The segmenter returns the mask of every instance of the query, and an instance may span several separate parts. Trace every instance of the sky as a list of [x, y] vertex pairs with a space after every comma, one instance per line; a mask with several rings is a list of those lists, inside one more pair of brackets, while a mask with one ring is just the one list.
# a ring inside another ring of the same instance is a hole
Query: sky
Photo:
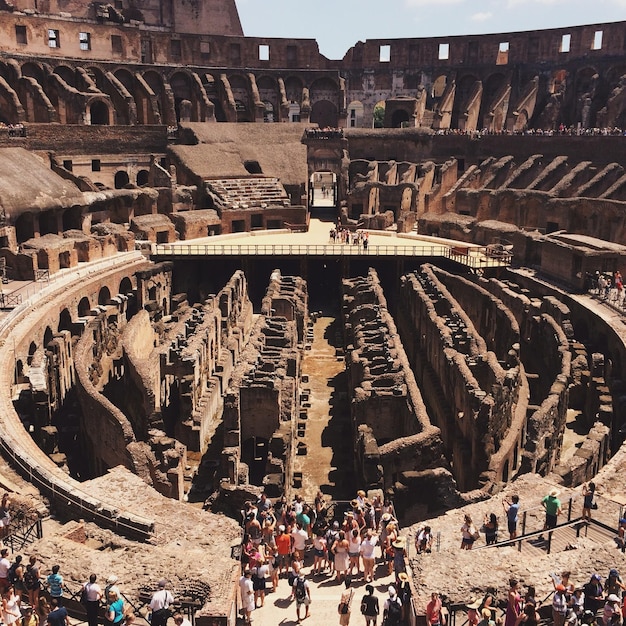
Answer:
[[316, 38], [321, 53], [330, 59], [342, 59], [349, 48], [359, 41], [377, 39], [496, 33], [573, 26], [626, 20], [626, 0], [236, 0], [244, 35], [256, 37]]

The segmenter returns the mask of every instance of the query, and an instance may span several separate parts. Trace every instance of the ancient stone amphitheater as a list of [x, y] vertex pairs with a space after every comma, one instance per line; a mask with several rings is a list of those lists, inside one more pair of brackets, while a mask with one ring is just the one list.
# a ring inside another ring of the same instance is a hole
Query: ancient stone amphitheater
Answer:
[[[313, 40], [244, 38], [234, 0], [206, 0], [200, 3], [5, 0], [0, 5], [0, 247], [1, 300], [0, 447], [6, 462], [4, 484], [18, 494], [31, 494], [69, 527], [37, 545], [40, 557], [58, 560], [75, 582], [95, 568], [123, 573], [127, 591], [137, 594], [167, 573], [178, 589], [207, 588], [194, 616], [200, 625], [235, 623], [239, 508], [263, 490], [273, 498], [303, 493], [311, 501], [320, 487], [330, 498], [351, 500], [357, 488], [385, 491], [405, 527], [440, 515], [456, 521], [459, 507], [489, 503], [524, 483], [527, 495], [556, 484], [575, 496], [584, 482], [595, 478], [604, 491], [609, 528], [622, 514], [624, 417], [626, 353], [622, 283], [599, 293], [597, 277], [615, 278], [626, 257], [626, 22], [493, 35], [358, 42], [340, 61], [324, 58]], [[414, 564], [415, 584], [422, 582], [421, 565]]]

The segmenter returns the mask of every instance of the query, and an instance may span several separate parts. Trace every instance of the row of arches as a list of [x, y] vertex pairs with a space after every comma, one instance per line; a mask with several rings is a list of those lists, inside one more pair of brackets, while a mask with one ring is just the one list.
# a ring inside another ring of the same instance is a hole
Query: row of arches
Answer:
[[33, 122], [52, 122], [106, 125], [162, 124], [173, 125], [180, 121], [200, 122], [209, 120], [251, 122], [299, 122], [306, 115], [308, 121], [323, 123], [330, 121], [336, 126], [339, 112], [346, 109], [337, 77], [324, 76], [314, 79], [308, 84], [298, 75], [284, 76], [267, 74], [258, 76], [238, 73], [199, 73], [180, 68], [165, 73], [155, 68], [119, 66], [109, 68], [96, 65], [76, 66], [61, 64], [53, 67], [47, 63], [28, 61], [23, 64], [0, 62], [0, 114], [4, 123]]

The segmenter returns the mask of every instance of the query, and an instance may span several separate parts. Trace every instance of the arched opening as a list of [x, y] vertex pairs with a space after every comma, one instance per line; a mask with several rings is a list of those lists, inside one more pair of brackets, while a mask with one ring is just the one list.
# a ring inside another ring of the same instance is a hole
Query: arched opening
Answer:
[[455, 129], [459, 129], [459, 122], [462, 115], [468, 105], [469, 98], [473, 88], [478, 79], [472, 75], [465, 75], [457, 84], [455, 92], [455, 97], [453, 107], [451, 123], [451, 127]]
[[105, 305], [109, 304], [111, 298], [110, 291], [107, 286], [103, 286], [100, 290], [98, 296], [98, 304], [101, 305]]
[[280, 121], [280, 104], [281, 100], [277, 82], [275, 78], [268, 76], [262, 76], [257, 79], [257, 85], [259, 96], [265, 107], [264, 116], [264, 121], [269, 123]]
[[410, 118], [408, 112], [402, 109], [398, 109], [393, 112], [391, 123], [393, 128], [403, 128], [408, 127]]
[[119, 293], [125, 295], [133, 294], [132, 293], [133, 289], [131, 281], [128, 277], [124, 277], [120, 283], [119, 289]]
[[57, 216], [54, 211], [46, 211], [39, 214], [39, 231], [42, 236], [48, 234], [58, 234], [58, 227]]
[[53, 332], [52, 330], [49, 326], [45, 328], [44, 335], [44, 340], [43, 344], [45, 348], [47, 348], [52, 340], [53, 338]]
[[29, 346], [27, 361], [27, 364], [30, 366], [33, 362], [34, 356], [37, 350], [37, 346], [35, 342], [31, 342]]
[[148, 185], [149, 177], [149, 171], [144, 169], [138, 171], [136, 179], [137, 185], [138, 186], [144, 186]]
[[76, 77], [75, 70], [67, 66], [60, 65], [55, 68], [53, 73], [59, 76], [66, 83], [71, 87], [77, 88], [76, 81]]
[[333, 172], [327, 171], [317, 171], [312, 174], [309, 181], [309, 208], [328, 208], [335, 207], [337, 202], [337, 176]]
[[374, 107], [373, 112], [373, 123], [372, 121], [373, 128], [383, 128], [384, 124], [386, 105], [385, 101], [380, 100]]
[[34, 217], [32, 213], [29, 212], [21, 214], [16, 220], [15, 227], [17, 243], [19, 244], [33, 238], [35, 234], [34, 225]]
[[239, 75], [233, 75], [228, 77], [235, 104], [237, 122], [246, 122], [253, 121], [250, 109], [251, 109], [248, 92], [249, 92], [249, 83], [245, 78]]
[[73, 324], [69, 310], [65, 308], [60, 312], [59, 319], [58, 328], [58, 332], [64, 331], [68, 331], [72, 332]]
[[431, 93], [431, 97], [435, 99], [439, 99], [444, 94], [447, 84], [447, 77], [444, 73], [436, 78], [432, 85]]
[[91, 303], [87, 297], [83, 297], [80, 301], [78, 305], [78, 317], [84, 317], [91, 315]]
[[274, 107], [272, 103], [268, 101], [264, 101], [264, 123], [272, 123], [277, 120], [275, 120], [274, 111]]
[[484, 88], [481, 103], [479, 115], [478, 129], [487, 129], [493, 131], [499, 131], [503, 129], [495, 126], [495, 119], [490, 116], [495, 100], [506, 81], [504, 75], [498, 73], [490, 76], [484, 84]]
[[125, 187], [125, 186], [129, 184], [129, 178], [128, 174], [125, 170], [121, 170], [116, 173], [114, 179], [115, 189], [121, 189]]
[[503, 467], [502, 479], [505, 483], [509, 481], [509, 460], [507, 459], [504, 464]]
[[103, 101], [97, 100], [90, 105], [90, 117], [92, 125], [109, 125], [109, 108]]
[[63, 231], [72, 230], [70, 229], [82, 230], [82, 211], [81, 207], [73, 207], [68, 209], [63, 212], [62, 219]]
[[176, 72], [170, 79], [170, 84], [174, 97], [174, 102], [177, 121], [181, 121], [181, 103], [185, 100], [191, 103], [191, 110], [190, 121], [199, 121], [196, 104], [189, 75], [183, 72]]
[[338, 111], [336, 105], [327, 100], [319, 100], [312, 105], [310, 119], [311, 123], [318, 124], [320, 128], [336, 128], [338, 125]]
[[296, 102], [292, 101], [289, 105], [289, 122], [293, 123], [297, 123], [301, 121], [300, 112], [301, 112], [300, 105]]

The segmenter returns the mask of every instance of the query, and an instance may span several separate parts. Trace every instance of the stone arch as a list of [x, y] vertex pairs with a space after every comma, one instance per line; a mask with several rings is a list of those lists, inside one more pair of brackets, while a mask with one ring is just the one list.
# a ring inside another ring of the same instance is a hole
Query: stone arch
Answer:
[[580, 123], [584, 127], [591, 127], [595, 125], [597, 111], [600, 105], [598, 97], [600, 90], [600, 85], [599, 74], [596, 68], [592, 66], [585, 66], [576, 72], [574, 80], [574, 89], [568, 98], [568, 111], [566, 117], [569, 124], [575, 124]]
[[280, 110], [281, 98], [277, 80], [273, 77], [265, 75], [257, 78], [257, 85], [260, 99], [265, 103], [264, 122], [276, 122], [280, 121]]
[[40, 235], [53, 234], [58, 234], [58, 226], [57, 215], [54, 210], [47, 210], [49, 211], [44, 211], [39, 214], [39, 231]]
[[228, 79], [235, 103], [238, 122], [246, 122], [253, 121], [254, 118], [254, 114], [251, 108], [249, 93], [249, 85], [246, 78], [238, 74], [229, 75]]
[[106, 305], [110, 302], [111, 296], [109, 288], [107, 286], [103, 286], [100, 290], [98, 294], [98, 305]]
[[22, 76], [28, 76], [34, 78], [39, 84], [43, 86], [45, 82], [45, 73], [41, 65], [35, 62], [25, 62], [21, 67], [21, 72]]
[[131, 281], [129, 277], [124, 277], [120, 282], [118, 293], [125, 295], [131, 294], [133, 291], [133, 286]]
[[91, 304], [89, 298], [85, 296], [79, 302], [77, 311], [79, 317], [85, 317], [91, 315]]
[[62, 225], [63, 231], [72, 230], [70, 229], [82, 230], [82, 210], [80, 206], [75, 206], [65, 210], [62, 215]]
[[348, 127], [361, 127], [363, 122], [364, 111], [364, 107], [362, 102], [358, 101], [353, 101], [349, 104], [347, 109], [348, 113]]
[[318, 100], [312, 105], [310, 119], [311, 123], [317, 124], [322, 128], [326, 127], [335, 128], [338, 126], [338, 111], [337, 107], [334, 103], [327, 100]]
[[154, 97], [154, 103], [160, 120], [158, 122], [153, 111], [152, 103], [148, 103], [148, 108], [145, 124], [153, 124], [157, 123], [166, 124], [173, 120], [169, 120], [168, 112], [170, 107], [168, 102], [165, 83], [161, 74], [152, 70], [148, 70], [142, 76], [152, 92]]
[[405, 127], [409, 124], [410, 120], [409, 113], [404, 109], [397, 109], [392, 113], [391, 126], [394, 128], [400, 128]]
[[18, 104], [16, 94], [12, 91], [10, 87], [7, 90], [0, 82], [0, 122], [7, 124], [12, 124], [20, 122], [20, 113], [18, 109]]
[[12, 65], [0, 62], [0, 77], [4, 78], [8, 83], [12, 85], [17, 82], [18, 78], [15, 67], [12, 66]]
[[66, 308], [61, 310], [59, 315], [58, 332], [65, 331], [63, 330], [72, 332], [73, 324], [70, 311]]
[[[338, 110], [340, 105], [339, 94], [339, 85], [329, 77], [323, 77], [312, 82], [310, 88], [310, 99], [312, 107], [316, 102], [323, 101], [327, 101], [333, 104]], [[334, 127], [338, 126], [335, 122]]]
[[52, 329], [48, 326], [47, 326], [44, 332], [43, 340], [43, 344], [44, 348], [47, 348], [54, 336]]
[[18, 244], [22, 243], [34, 237], [35, 235], [35, 226], [33, 213], [29, 212], [25, 212], [18, 216], [15, 222], [16, 239]]
[[493, 121], [489, 117], [490, 109], [492, 104], [498, 93], [502, 88], [506, 81], [506, 77], [503, 73], [497, 72], [488, 77], [484, 84], [479, 115], [478, 129], [482, 129], [487, 128], [491, 130], [500, 130], [503, 128], [493, 128]]
[[291, 103], [296, 103], [301, 104], [302, 100], [302, 96], [304, 84], [300, 78], [296, 76], [290, 76], [284, 80], [285, 85], [285, 89], [287, 100]]
[[59, 76], [67, 84], [72, 87], [77, 88], [76, 79], [76, 73], [75, 69], [66, 65], [59, 65], [54, 68], [53, 73]]
[[200, 121], [199, 110], [198, 112], [199, 104], [193, 87], [192, 80], [188, 73], [184, 71], [177, 71], [170, 77], [169, 82], [172, 90], [177, 121], [181, 121], [181, 104], [185, 99], [191, 103], [191, 122]]
[[148, 185], [149, 179], [149, 170], [144, 169], [140, 169], [137, 173], [136, 182], [137, 186], [144, 186]]
[[28, 352], [27, 363], [29, 366], [32, 365], [33, 360], [35, 355], [37, 351], [37, 344], [33, 341], [32, 341], [29, 346]]
[[[150, 108], [150, 101], [146, 92], [141, 87], [133, 74], [125, 68], [118, 68], [114, 73], [115, 78], [124, 88], [133, 99], [134, 106], [133, 119], [139, 124], [147, 124], [146, 119], [149, 119], [148, 112]], [[125, 101], [124, 105], [120, 104], [115, 104], [118, 111], [122, 108], [125, 110], [128, 109], [128, 123], [131, 123], [130, 111], [133, 105]]]
[[438, 99], [442, 97], [445, 91], [447, 84], [448, 79], [446, 74], [440, 74], [434, 81], [432, 85], [431, 92], [431, 97], [434, 99]]
[[462, 77], [456, 84], [451, 123], [451, 127], [455, 129], [459, 128], [460, 117], [466, 105], [471, 92], [474, 85], [478, 79], [476, 76], [469, 74]]
[[91, 125], [112, 125], [111, 112], [108, 102], [99, 98], [90, 101], [88, 105], [89, 117]]
[[124, 169], [117, 171], [114, 176], [114, 184], [116, 189], [121, 189], [130, 183], [129, 178], [128, 172]]

